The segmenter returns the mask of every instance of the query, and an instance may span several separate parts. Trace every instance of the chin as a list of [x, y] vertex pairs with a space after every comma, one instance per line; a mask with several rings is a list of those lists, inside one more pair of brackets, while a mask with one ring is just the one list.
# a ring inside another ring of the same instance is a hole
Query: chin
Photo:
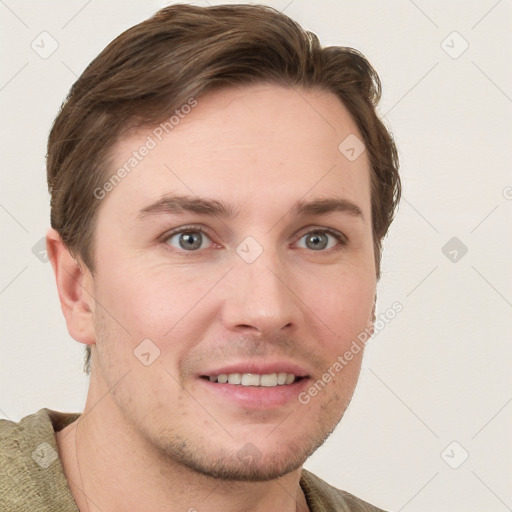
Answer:
[[201, 446], [189, 440], [182, 439], [166, 445], [164, 452], [167, 457], [196, 473], [215, 479], [226, 481], [251, 482], [263, 482], [277, 479], [302, 467], [307, 458], [323, 444], [332, 431], [319, 436], [311, 435], [292, 441], [286, 439], [286, 446], [275, 448], [272, 443], [268, 443], [266, 448], [260, 449], [249, 441], [236, 451], [229, 447], [219, 453], [219, 447], [208, 447], [203, 442]]

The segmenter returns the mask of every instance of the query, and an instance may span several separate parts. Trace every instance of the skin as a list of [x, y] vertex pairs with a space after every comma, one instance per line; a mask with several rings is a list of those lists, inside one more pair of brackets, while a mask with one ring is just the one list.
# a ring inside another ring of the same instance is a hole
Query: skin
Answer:
[[[306, 391], [350, 346], [359, 333], [371, 325], [376, 283], [371, 224], [369, 164], [365, 153], [351, 163], [337, 147], [350, 134], [360, 135], [346, 108], [333, 94], [318, 90], [299, 90], [264, 84], [215, 91], [198, 98], [198, 105], [102, 200], [95, 229], [94, 275], [71, 256], [55, 231], [49, 230], [47, 243], [69, 332], [76, 341], [92, 345], [92, 369], [86, 406], [81, 418], [56, 434], [60, 455], [75, 500], [82, 511], [229, 511], [308, 510], [299, 482], [303, 462], [321, 445], [340, 420], [352, 396], [360, 370], [362, 350], [305, 406], [295, 397], [276, 407], [244, 405], [215, 391], [200, 375], [229, 363], [287, 361], [306, 371]], [[237, 215], [225, 216], [180, 212], [154, 213], [140, 217], [139, 212], [166, 194], [214, 199], [231, 206]], [[294, 202], [327, 198], [348, 200], [361, 210], [361, 216], [345, 211], [293, 215]], [[113, 150], [113, 173], [152, 133], [150, 129], [123, 138]], [[207, 232], [196, 251], [180, 249], [180, 234], [169, 238], [169, 231], [191, 224]], [[249, 264], [235, 250], [248, 235], [256, 240], [263, 252]], [[147, 367], [133, 353], [145, 338], [159, 348], [160, 355]], [[323, 228], [341, 232], [347, 243], [319, 234], [327, 249], [311, 248], [306, 236]], [[252, 460], [239, 454], [252, 449]]]

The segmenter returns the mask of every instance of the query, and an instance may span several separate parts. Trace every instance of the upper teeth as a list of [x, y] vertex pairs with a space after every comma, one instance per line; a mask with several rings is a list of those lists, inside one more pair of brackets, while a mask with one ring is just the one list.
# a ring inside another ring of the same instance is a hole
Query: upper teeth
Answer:
[[245, 386], [256, 386], [273, 387], [279, 385], [292, 384], [296, 378], [294, 374], [281, 373], [263, 374], [265, 375], [246, 373], [243, 374], [239, 373], [234, 373], [230, 374], [223, 374], [208, 376], [211, 382], [226, 383]]

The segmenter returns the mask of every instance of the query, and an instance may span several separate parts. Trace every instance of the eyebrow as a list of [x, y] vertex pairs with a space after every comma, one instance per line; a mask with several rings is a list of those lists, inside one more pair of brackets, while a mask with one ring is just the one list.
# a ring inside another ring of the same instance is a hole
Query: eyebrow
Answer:
[[[214, 199], [190, 196], [174, 195], [167, 195], [159, 200], [141, 209], [138, 214], [138, 219], [143, 219], [149, 216], [164, 214], [180, 214], [187, 212], [202, 215], [217, 216], [225, 218], [236, 217], [239, 213], [232, 205], [226, 204]], [[364, 218], [361, 208], [351, 201], [341, 198], [323, 198], [309, 201], [300, 200], [296, 201], [290, 210], [290, 213], [295, 216], [308, 215], [325, 215], [334, 212], [339, 212], [347, 214], [354, 217]]]

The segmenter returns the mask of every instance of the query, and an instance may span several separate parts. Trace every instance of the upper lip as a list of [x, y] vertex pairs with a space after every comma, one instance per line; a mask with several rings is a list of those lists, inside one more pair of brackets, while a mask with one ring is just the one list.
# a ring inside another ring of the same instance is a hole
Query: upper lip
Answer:
[[275, 373], [283, 373], [292, 374], [298, 377], [306, 377], [309, 375], [306, 369], [303, 367], [294, 363], [284, 361], [264, 362], [249, 361], [243, 362], [233, 363], [201, 372], [199, 376], [215, 376], [223, 374], [231, 374], [235, 373], [246, 374], [256, 374], [263, 375]]

